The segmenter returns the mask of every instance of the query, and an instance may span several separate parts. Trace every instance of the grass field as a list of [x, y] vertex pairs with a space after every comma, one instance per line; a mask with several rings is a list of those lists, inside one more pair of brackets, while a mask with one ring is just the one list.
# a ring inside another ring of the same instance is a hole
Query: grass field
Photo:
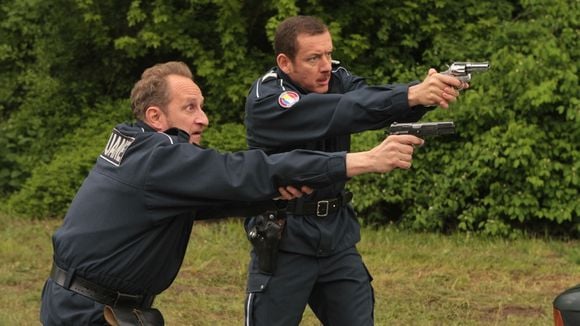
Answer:
[[[379, 230], [364, 229], [359, 248], [374, 278], [373, 284], [376, 297], [375, 317], [377, 325], [552, 325], [552, 301], [559, 292], [580, 282], [580, 242], [531, 239], [508, 240], [483, 238], [465, 234], [449, 236], [411, 233], [388, 228]], [[158, 297], [155, 304], [164, 314], [167, 325], [243, 325], [243, 300], [249, 247], [239, 220], [228, 220], [218, 223], [196, 224], [184, 264], [176, 280], [170, 289]], [[52, 257], [51, 234], [59, 225], [60, 221], [19, 221], [0, 214], [0, 325], [38, 325], [39, 298], [43, 283], [49, 271]], [[308, 309], [301, 325], [320, 325]]]

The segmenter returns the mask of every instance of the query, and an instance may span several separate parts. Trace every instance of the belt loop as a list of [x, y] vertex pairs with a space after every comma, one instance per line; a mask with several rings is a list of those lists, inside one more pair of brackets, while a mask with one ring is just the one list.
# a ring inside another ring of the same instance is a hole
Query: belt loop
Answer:
[[341, 201], [340, 205], [345, 206], [352, 200], [353, 196], [353, 193], [345, 190], [346, 191], [341, 192], [341, 197], [340, 195]]
[[71, 268], [67, 271], [63, 286], [64, 288], [69, 289], [73, 278], [76, 272], [76, 268]]
[[301, 212], [303, 211], [304, 201], [302, 198], [297, 198], [295, 199], [294, 200], [294, 212]]

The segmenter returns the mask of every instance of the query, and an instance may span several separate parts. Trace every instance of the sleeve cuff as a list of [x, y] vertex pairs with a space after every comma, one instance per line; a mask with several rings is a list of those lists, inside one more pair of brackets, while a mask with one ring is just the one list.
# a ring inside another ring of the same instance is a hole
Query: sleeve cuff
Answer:
[[333, 157], [329, 160], [328, 165], [328, 173], [330, 178], [335, 182], [341, 182], [347, 180], [346, 161], [346, 152], [333, 153]]

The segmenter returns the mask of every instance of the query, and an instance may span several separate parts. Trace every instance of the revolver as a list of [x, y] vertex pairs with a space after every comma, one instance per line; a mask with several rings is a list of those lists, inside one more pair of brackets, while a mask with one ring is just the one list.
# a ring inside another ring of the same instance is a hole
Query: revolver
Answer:
[[438, 122], [416, 123], [394, 123], [390, 125], [388, 132], [391, 135], [402, 135], [407, 134], [414, 135], [419, 137], [428, 136], [433, 136], [451, 134], [455, 134], [455, 129], [454, 122], [450, 121], [444, 122]]
[[450, 75], [455, 77], [464, 82], [469, 82], [471, 79], [471, 72], [477, 72], [484, 71], [488, 70], [490, 66], [488, 62], [453, 62], [446, 71], [442, 72], [442, 74]]

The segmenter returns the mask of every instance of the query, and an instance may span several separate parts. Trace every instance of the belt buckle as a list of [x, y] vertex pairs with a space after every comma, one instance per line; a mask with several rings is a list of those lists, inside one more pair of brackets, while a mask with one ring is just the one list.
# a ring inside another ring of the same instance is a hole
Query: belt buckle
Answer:
[[328, 215], [329, 207], [329, 201], [327, 200], [317, 201], [316, 215], [319, 217], [324, 217]]

